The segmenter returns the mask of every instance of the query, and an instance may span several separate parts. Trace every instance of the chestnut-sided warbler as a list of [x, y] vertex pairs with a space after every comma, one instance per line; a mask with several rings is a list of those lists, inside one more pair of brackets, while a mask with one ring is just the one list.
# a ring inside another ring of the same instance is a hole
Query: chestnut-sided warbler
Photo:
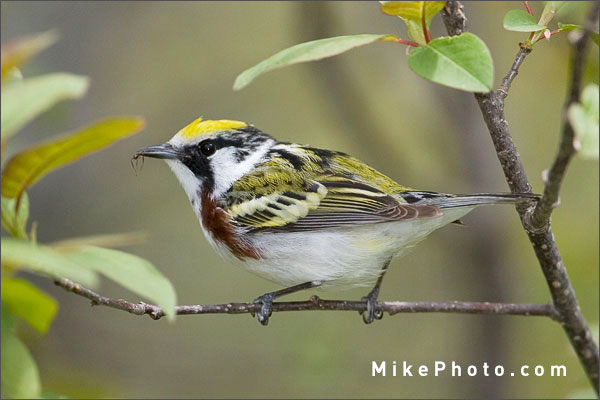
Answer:
[[133, 158], [142, 156], [164, 159], [180, 181], [199, 220], [207, 240], [222, 255], [240, 262], [247, 269], [267, 279], [290, 287], [263, 295], [253, 301], [263, 304], [257, 318], [264, 326], [268, 323], [273, 300], [282, 295], [318, 286], [324, 289], [335, 289], [375, 285], [365, 298], [367, 312], [362, 314], [366, 324], [382, 317], [376, 303], [382, 278], [392, 258], [401, 254], [440, 227], [457, 221], [478, 205], [536, 200], [537, 196], [529, 194], [481, 194], [453, 195], [412, 189], [401, 185], [357, 159], [340, 152], [281, 142], [251, 125], [233, 120], [203, 120], [199, 118], [181, 130], [165, 144], [145, 147], [137, 151]]

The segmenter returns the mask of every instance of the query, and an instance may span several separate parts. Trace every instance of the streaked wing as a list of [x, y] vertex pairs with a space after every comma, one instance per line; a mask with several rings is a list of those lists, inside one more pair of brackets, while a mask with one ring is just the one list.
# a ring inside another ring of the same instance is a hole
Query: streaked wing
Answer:
[[[366, 224], [372, 224], [435, 216], [441, 214], [439, 207], [430, 205], [416, 205], [404, 204], [383, 192], [366, 184], [346, 176], [324, 174], [310, 179], [304, 178], [298, 182], [298, 174], [287, 170], [281, 170], [277, 172], [278, 184], [270, 184], [268, 179], [259, 179], [255, 176], [243, 177], [238, 187], [244, 188], [243, 192], [233, 193], [227, 198], [238, 200], [221, 205], [238, 225], [253, 231], [283, 231], [287, 232], [310, 231]], [[250, 198], [248, 194], [258, 192], [262, 195]], [[276, 190], [276, 188], [289, 188], [294, 190]]]

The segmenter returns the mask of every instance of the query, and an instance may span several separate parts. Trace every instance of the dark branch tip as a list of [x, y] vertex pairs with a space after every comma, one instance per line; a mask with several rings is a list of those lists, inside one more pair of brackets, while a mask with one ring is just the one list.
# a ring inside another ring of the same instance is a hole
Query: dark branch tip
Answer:
[[148, 313], [150, 317], [154, 320], [157, 320], [161, 319], [162, 315], [162, 312], [157, 310], [155, 310]]

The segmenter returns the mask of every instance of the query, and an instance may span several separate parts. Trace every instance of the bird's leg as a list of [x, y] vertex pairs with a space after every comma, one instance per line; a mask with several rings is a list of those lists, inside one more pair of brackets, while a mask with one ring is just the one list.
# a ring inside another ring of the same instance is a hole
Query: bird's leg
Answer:
[[376, 309], [377, 299], [380, 291], [380, 287], [382, 283], [383, 278], [386, 272], [391, 259], [384, 265], [384, 266], [380, 275], [375, 285], [368, 295], [360, 299], [366, 302], [367, 308], [366, 312], [362, 311], [359, 313], [362, 315], [364, 323], [368, 324], [372, 323], [376, 319], [382, 319], [383, 315], [383, 311]]
[[300, 291], [320, 286], [323, 283], [320, 281], [311, 281], [296, 285], [276, 291], [267, 293], [253, 300], [253, 303], [259, 303], [263, 305], [260, 310], [257, 314], [258, 321], [265, 326], [269, 323], [269, 318], [272, 312], [272, 304], [273, 300], [277, 298], [285, 295], [294, 293]]

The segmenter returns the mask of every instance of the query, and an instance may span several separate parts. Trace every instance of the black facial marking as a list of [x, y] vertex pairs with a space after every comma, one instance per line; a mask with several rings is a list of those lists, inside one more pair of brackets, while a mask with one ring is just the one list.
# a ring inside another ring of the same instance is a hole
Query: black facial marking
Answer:
[[192, 147], [185, 149], [180, 160], [193, 174], [203, 179], [206, 186], [212, 190], [214, 187], [214, 177], [210, 167], [210, 162], [208, 158], [202, 154], [197, 146], [192, 146]]
[[214, 187], [214, 177], [210, 165], [210, 161], [208, 157], [214, 153], [217, 149], [213, 141], [209, 139], [192, 146], [187, 146], [182, 149], [180, 160], [193, 174], [203, 179], [205, 185], [211, 189]]
[[246, 150], [250, 152], [254, 151], [266, 141], [273, 138], [253, 127], [245, 127], [229, 134], [229, 133], [222, 134], [215, 138], [214, 141], [217, 148], [230, 147], [234, 147]]
[[204, 180], [204, 183], [211, 191], [214, 187], [214, 174], [211, 169], [210, 160], [219, 150], [228, 147], [232, 147], [236, 149], [233, 153], [235, 161], [239, 163], [243, 161], [250, 155], [266, 142], [273, 139], [271, 136], [253, 127], [249, 126], [235, 130], [221, 132], [214, 137], [208, 138], [194, 145], [185, 146], [182, 150], [180, 160], [191, 172]]
[[235, 161], [239, 163], [240, 162], [241, 162], [250, 154], [248, 151], [244, 150], [237, 150], [234, 154]]

